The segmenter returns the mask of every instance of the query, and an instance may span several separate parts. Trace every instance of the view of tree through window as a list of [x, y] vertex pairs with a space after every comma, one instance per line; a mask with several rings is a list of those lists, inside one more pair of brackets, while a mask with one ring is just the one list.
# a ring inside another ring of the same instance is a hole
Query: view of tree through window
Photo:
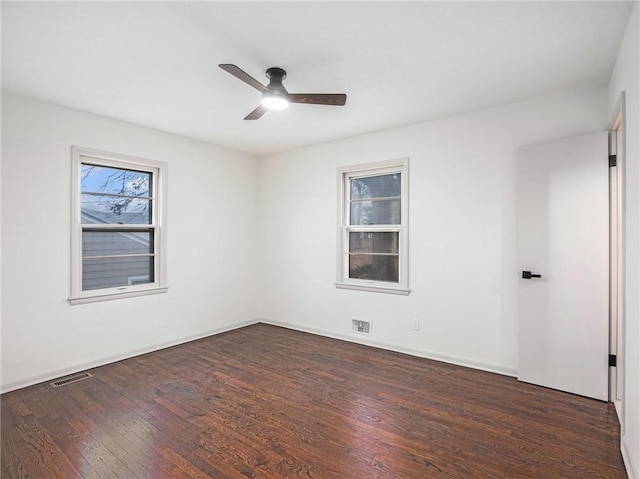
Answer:
[[[351, 178], [349, 186], [350, 193], [349, 206], [349, 224], [353, 226], [374, 226], [399, 225], [401, 221], [401, 172], [381, 175]], [[365, 229], [363, 232], [354, 227], [348, 234], [349, 278], [390, 282], [398, 283], [399, 279], [399, 231], [373, 231]]]
[[148, 283], [154, 282], [154, 252], [153, 201], [152, 195], [153, 173], [86, 163], [81, 164], [81, 181], [80, 202], [82, 230], [82, 290], [98, 289]]
[[129, 219], [133, 216], [142, 221], [134, 221], [138, 223], [150, 223], [151, 213], [151, 197], [150, 181], [152, 174], [148, 172], [135, 171], [88, 164], [82, 164], [81, 173], [81, 201], [82, 209], [113, 213], [114, 217], [126, 215], [122, 218]]

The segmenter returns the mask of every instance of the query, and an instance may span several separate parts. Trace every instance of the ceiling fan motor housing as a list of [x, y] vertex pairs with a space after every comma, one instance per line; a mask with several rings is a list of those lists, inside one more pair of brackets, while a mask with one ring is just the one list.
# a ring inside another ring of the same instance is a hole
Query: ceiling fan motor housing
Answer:
[[266, 70], [266, 75], [270, 80], [279, 78], [280, 82], [286, 78], [286, 72], [284, 69], [277, 67], [271, 67]]
[[286, 77], [286, 72], [284, 69], [277, 67], [272, 67], [266, 70], [266, 75], [269, 80], [269, 84], [267, 86], [267, 91], [263, 92], [263, 96], [265, 95], [273, 97], [281, 97], [286, 99], [288, 92], [284, 86], [282, 82]]

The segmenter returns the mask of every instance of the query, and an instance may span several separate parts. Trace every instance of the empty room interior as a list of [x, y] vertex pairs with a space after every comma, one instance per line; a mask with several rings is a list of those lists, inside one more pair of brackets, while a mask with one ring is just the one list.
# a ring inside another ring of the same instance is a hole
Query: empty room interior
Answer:
[[1, 2], [1, 10], [1, 478], [393, 478], [535, 479], [640, 478], [640, 6], [638, 1], [184, 2]]

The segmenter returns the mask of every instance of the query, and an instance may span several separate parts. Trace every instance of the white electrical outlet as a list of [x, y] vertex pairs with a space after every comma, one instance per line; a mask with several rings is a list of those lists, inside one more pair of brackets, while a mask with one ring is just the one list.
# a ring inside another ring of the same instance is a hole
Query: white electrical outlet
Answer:
[[421, 330], [420, 329], [420, 319], [416, 318], [413, 318], [412, 321], [412, 330], [417, 331]]

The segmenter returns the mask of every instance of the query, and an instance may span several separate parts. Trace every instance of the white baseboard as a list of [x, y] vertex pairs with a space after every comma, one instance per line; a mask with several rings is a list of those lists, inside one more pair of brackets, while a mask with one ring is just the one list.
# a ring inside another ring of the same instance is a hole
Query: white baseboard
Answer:
[[466, 358], [456, 357], [432, 351], [412, 349], [378, 341], [365, 337], [321, 330], [293, 324], [287, 323], [265, 318], [259, 318], [259, 322], [272, 325], [340, 340], [370, 346], [423, 358], [435, 360], [451, 364], [513, 377], [517, 377], [517, 370], [515, 369], [480, 362]]
[[46, 372], [41, 374], [2, 385], [0, 393], [5, 393], [75, 373], [138, 356], [200, 339], [258, 323], [260, 320], [251, 320], [233, 324], [177, 339], [156, 344], [117, 355], [104, 357], [64, 368]]
[[638, 472], [639, 467], [638, 466], [637, 459], [634, 455], [631, 448], [628, 443], [624, 436], [621, 441], [621, 451], [627, 474], [630, 479], [640, 479]]
[[456, 357], [432, 351], [420, 350], [403, 347], [358, 336], [332, 332], [277, 321], [265, 318], [258, 319], [237, 323], [166, 342], [156, 344], [117, 355], [104, 357], [65, 368], [51, 371], [2, 385], [0, 392], [5, 393], [64, 376], [163, 349], [251, 325], [259, 322], [345, 341], [355, 343], [429, 359], [513, 377], [517, 376], [517, 370], [480, 362], [466, 358]]

